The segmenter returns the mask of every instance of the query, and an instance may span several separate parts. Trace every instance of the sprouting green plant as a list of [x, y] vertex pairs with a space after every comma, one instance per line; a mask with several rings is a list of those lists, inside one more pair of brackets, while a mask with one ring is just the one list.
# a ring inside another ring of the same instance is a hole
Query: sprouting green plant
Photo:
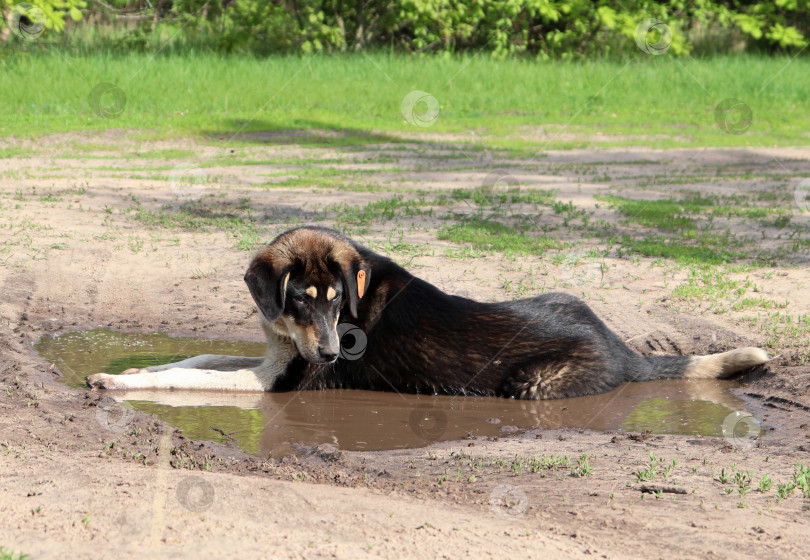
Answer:
[[777, 484], [777, 501], [781, 501], [783, 499], [787, 498], [792, 492], [795, 488], [795, 485], [792, 483]]
[[769, 491], [773, 484], [772, 480], [767, 474], [763, 474], [759, 482], [759, 491], [763, 493]]
[[655, 478], [656, 474], [656, 460], [655, 455], [652, 451], [650, 454], [650, 462], [647, 468], [637, 472], [637, 481], [640, 482], [646, 480], [651, 480]]
[[746, 488], [750, 486], [753, 477], [751, 472], [747, 471], [738, 471], [734, 477], [734, 482], [742, 488]]
[[589, 454], [584, 454], [580, 456], [577, 462], [577, 465], [570, 468], [570, 472], [572, 476], [577, 477], [582, 477], [586, 476], [591, 473], [593, 469], [589, 463]]
[[805, 466], [801, 463], [796, 463], [794, 467], [793, 482], [794, 486], [800, 488], [804, 497], [810, 497], [810, 466]]

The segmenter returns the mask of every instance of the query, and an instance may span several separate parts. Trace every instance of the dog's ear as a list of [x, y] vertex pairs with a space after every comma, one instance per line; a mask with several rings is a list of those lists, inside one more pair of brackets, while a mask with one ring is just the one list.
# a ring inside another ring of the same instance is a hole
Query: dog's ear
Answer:
[[244, 277], [245, 281], [256, 304], [267, 320], [272, 323], [278, 320], [283, 312], [285, 304], [286, 289], [290, 274], [291, 265], [279, 269], [266, 259], [257, 256], [251, 263]]
[[344, 295], [347, 299], [350, 311], [355, 320], [358, 316], [357, 311], [358, 302], [365, 294], [369, 289], [371, 277], [371, 269], [359, 256], [350, 262], [341, 266], [341, 275], [344, 288]]

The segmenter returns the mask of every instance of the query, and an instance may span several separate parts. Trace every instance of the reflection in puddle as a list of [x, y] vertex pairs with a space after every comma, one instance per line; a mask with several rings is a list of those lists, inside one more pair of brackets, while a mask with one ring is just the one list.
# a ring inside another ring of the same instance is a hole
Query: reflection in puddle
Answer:
[[[250, 454], [279, 456], [296, 452], [300, 447], [328, 443], [345, 450], [374, 450], [419, 447], [434, 441], [462, 439], [468, 435], [497, 436], [537, 427], [547, 428], [566, 427], [600, 430], [615, 429], [661, 433], [721, 436], [722, 421], [732, 412], [745, 410], [744, 402], [730, 393], [736, 382], [716, 380], [673, 380], [626, 384], [605, 395], [546, 401], [522, 401], [502, 398], [411, 395], [366, 391], [335, 390], [280, 393], [239, 393], [188, 391], [142, 391], [110, 392], [116, 399], [125, 399], [137, 410], [152, 414], [182, 429], [187, 438], [234, 442]], [[125, 369], [170, 362], [203, 353], [261, 356], [265, 347], [263, 343], [174, 338], [159, 334], [128, 334], [105, 330], [69, 332], [55, 337], [45, 337], [35, 346], [42, 356], [56, 364], [66, 384], [83, 388], [85, 376], [97, 372], [117, 373]]]

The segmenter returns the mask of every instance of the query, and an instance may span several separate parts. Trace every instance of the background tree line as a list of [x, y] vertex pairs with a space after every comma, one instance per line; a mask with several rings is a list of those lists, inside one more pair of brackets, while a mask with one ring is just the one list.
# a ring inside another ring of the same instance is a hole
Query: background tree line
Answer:
[[[20, 8], [22, 2], [0, 1], [9, 28], [19, 24], [19, 13], [34, 13], [29, 19], [22, 15], [22, 25], [37, 24], [31, 18], [41, 17], [50, 42], [118, 50], [197, 49], [260, 54], [303, 52], [345, 52], [371, 50], [416, 53], [490, 52], [493, 57], [516, 55], [544, 58], [578, 58], [594, 56], [619, 56], [635, 47], [632, 40], [641, 21], [651, 17], [663, 21], [671, 31], [670, 53], [695, 55], [749, 51], [799, 51], [805, 47], [810, 26], [810, 0], [741, 1], [673, 0], [662, 2], [627, 0], [621, 3], [603, 0], [167, 0], [28, 0], [35, 8]], [[6, 29], [2, 37], [6, 42], [20, 39]]]

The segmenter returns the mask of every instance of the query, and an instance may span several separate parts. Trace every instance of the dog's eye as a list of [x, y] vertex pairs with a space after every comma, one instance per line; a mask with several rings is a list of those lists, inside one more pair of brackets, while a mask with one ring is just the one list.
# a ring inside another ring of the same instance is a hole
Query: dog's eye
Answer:
[[301, 304], [305, 303], [305, 298], [302, 296], [296, 296], [293, 298], [296, 303]]

